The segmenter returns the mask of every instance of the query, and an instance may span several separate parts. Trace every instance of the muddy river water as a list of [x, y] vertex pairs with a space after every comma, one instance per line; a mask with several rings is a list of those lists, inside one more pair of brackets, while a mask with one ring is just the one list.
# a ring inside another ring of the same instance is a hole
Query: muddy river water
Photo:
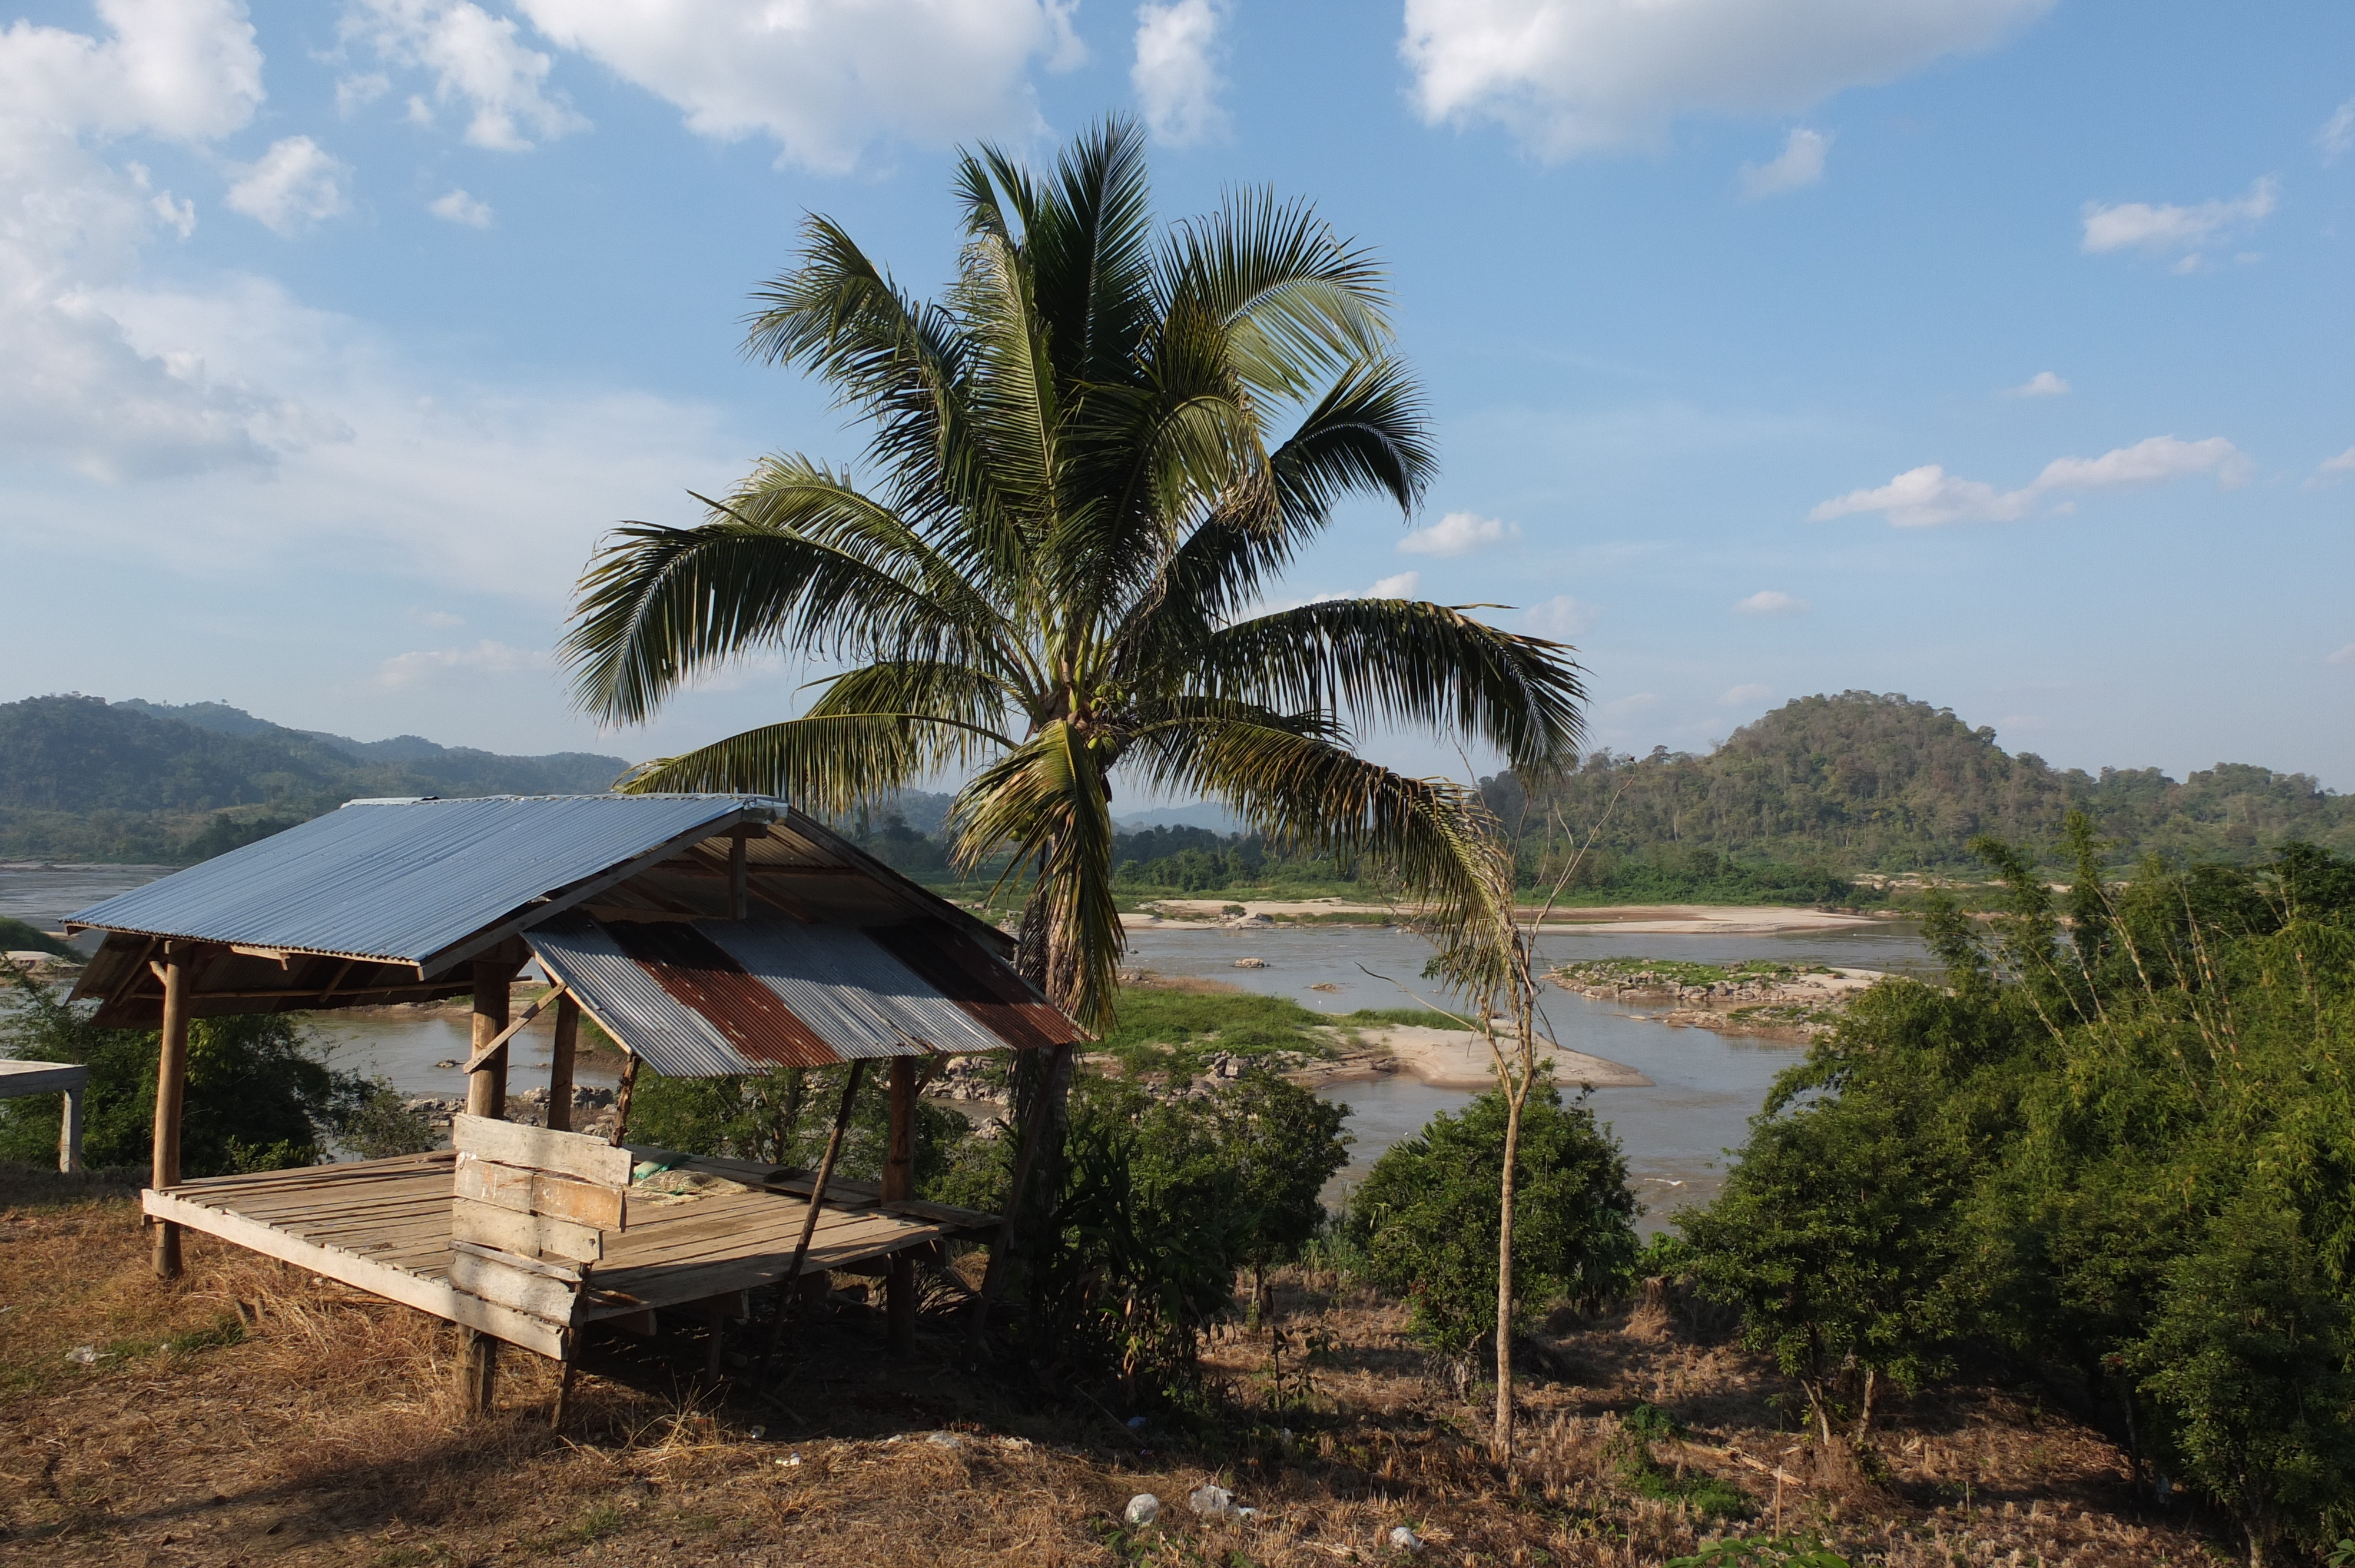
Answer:
[[[1803, 1046], [1665, 1025], [1630, 1009], [1552, 990], [1544, 1004], [1552, 1037], [1566, 1046], [1639, 1069], [1652, 1086], [1594, 1090], [1593, 1109], [1620, 1137], [1648, 1230], [1660, 1227], [1676, 1207], [1707, 1199], [1722, 1181], [1723, 1150], [1740, 1145], [1774, 1076], [1799, 1058]], [[1194, 976], [1287, 997], [1327, 1013], [1449, 1001], [1417, 977], [1432, 950], [1421, 938], [1399, 929], [1329, 927], [1239, 930], [1168, 928], [1132, 931], [1129, 963], [1164, 976]], [[1886, 971], [1919, 969], [1930, 961], [1913, 925], [1894, 922], [1869, 927], [1769, 935], [1672, 936], [1586, 928], [1547, 932], [1540, 944], [1556, 962], [1623, 956], [1715, 963], [1753, 959]], [[462, 1095], [454, 1062], [467, 1054], [468, 1021], [461, 1011], [364, 1017], [324, 1016], [314, 1024], [318, 1044], [337, 1067], [388, 1078], [404, 1094]], [[1421, 1128], [1434, 1112], [1462, 1107], [1471, 1092], [1432, 1088], [1402, 1074], [1378, 1082], [1333, 1085], [1319, 1092], [1350, 1107], [1351, 1162], [1327, 1196], [1336, 1197], [1387, 1148]], [[0, 868], [0, 911], [52, 928], [66, 913], [158, 875], [162, 867]], [[545, 1078], [551, 1022], [542, 1019], [518, 1037], [512, 1082], [521, 1087]], [[583, 1060], [578, 1077], [585, 1086], [611, 1085], [611, 1065]], [[1260, 959], [1265, 967], [1236, 969], [1237, 959]]]

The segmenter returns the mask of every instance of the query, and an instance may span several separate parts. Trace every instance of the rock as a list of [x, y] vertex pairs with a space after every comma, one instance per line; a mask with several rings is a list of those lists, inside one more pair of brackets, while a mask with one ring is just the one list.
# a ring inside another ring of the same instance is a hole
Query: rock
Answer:
[[1149, 1493], [1138, 1493], [1129, 1500], [1124, 1515], [1124, 1522], [1133, 1528], [1152, 1524], [1156, 1520], [1162, 1505], [1156, 1495]]
[[1231, 1493], [1214, 1483], [1208, 1483], [1188, 1494], [1188, 1504], [1189, 1510], [1197, 1515], [1206, 1518], [1220, 1519], [1233, 1516], [1236, 1510]]
[[1267, 961], [1262, 959], [1246, 957], [1233, 960], [1233, 968], [1243, 969], [1264, 969], [1268, 967]]
[[1409, 1527], [1401, 1525], [1392, 1528], [1387, 1534], [1386, 1542], [1392, 1551], [1411, 1554], [1420, 1552], [1425, 1542]]
[[436, 1070], [446, 1070], [457, 1068], [462, 1065], [457, 1059], [448, 1058], [436, 1061], [433, 1065]]
[[1310, 990], [1320, 992], [1337, 992], [1342, 989], [1340, 985], [1331, 982], [1318, 982], [1310, 986]]

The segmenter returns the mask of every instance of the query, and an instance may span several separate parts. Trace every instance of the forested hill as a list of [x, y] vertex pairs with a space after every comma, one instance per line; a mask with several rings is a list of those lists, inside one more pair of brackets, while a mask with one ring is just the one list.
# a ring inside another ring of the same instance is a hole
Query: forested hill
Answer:
[[622, 758], [582, 753], [513, 758], [406, 736], [374, 743], [280, 726], [223, 704], [166, 705], [63, 694], [0, 705], [0, 857], [176, 863], [203, 858], [315, 816], [355, 797], [602, 792], [626, 766]]
[[1608, 858], [1709, 854], [1824, 864], [1846, 871], [1895, 871], [1969, 864], [1968, 840], [1990, 832], [2051, 855], [2070, 809], [2087, 810], [2118, 864], [2148, 853], [2247, 863], [2290, 838], [2355, 852], [2355, 798], [2325, 791], [2312, 777], [2226, 763], [2178, 781], [2153, 768], [2057, 771], [2031, 752], [2006, 753], [1989, 727], [1972, 728], [1948, 710], [1895, 694], [1850, 692], [1797, 699], [1743, 727], [1706, 757], [1656, 749], [1647, 757], [1596, 755], [1565, 783], [1532, 802], [1516, 777], [1483, 780], [1491, 808], [1530, 837], [1567, 832], [1581, 842], [1609, 813], [1596, 843]]

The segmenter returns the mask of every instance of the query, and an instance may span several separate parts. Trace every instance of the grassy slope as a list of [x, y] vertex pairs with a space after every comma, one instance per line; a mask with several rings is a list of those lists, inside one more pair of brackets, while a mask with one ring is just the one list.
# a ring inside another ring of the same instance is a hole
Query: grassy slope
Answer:
[[[811, 1315], [776, 1395], [692, 1392], [700, 1330], [591, 1340], [569, 1428], [550, 1434], [551, 1364], [508, 1351], [495, 1415], [461, 1422], [453, 1407], [453, 1331], [432, 1320], [195, 1235], [184, 1283], [155, 1284], [127, 1185], [0, 1171], [0, 1559], [27, 1563], [294, 1562], [369, 1568], [598, 1562], [881, 1567], [1020, 1563], [1308, 1568], [1384, 1560], [1378, 1540], [1405, 1523], [1440, 1563], [1655, 1564], [1692, 1549], [1712, 1522], [1646, 1496], [1682, 1473], [1765, 1513], [1774, 1489], [1726, 1454], [1779, 1457], [1794, 1444], [1769, 1403], [1782, 1381], [1733, 1348], [1656, 1317], [1560, 1322], [1538, 1338], [1564, 1376], [1529, 1380], [1527, 1455], [1508, 1478], [1485, 1461], [1480, 1390], [1457, 1384], [1401, 1336], [1401, 1309], [1318, 1277], [1283, 1274], [1278, 1298], [1294, 1342], [1325, 1345], [1304, 1384], [1293, 1355], [1280, 1404], [1263, 1336], [1222, 1339], [1209, 1354], [1228, 1401], [1197, 1421], [1154, 1414], [1138, 1432], [1086, 1399], [1050, 1403], [1030, 1380], [965, 1372], [955, 1320], [925, 1316], [912, 1361], [896, 1365], [880, 1354], [881, 1327], [863, 1307]], [[2120, 1568], [2211, 1562], [2178, 1509], [2165, 1523], [2139, 1520], [2117, 1479], [2116, 1451], [2065, 1418], [1998, 1391], [1969, 1391], [1894, 1406], [1882, 1430], [1893, 1469], [1887, 1489], [1840, 1497], [1797, 1483], [1783, 1489], [1783, 1520], [1899, 1568], [2009, 1560]], [[1620, 1423], [1642, 1402], [1668, 1407], [1690, 1440], [1661, 1439], [1640, 1471]], [[1263, 1512], [1248, 1527], [1195, 1519], [1182, 1499], [1213, 1478]], [[1165, 1500], [1160, 1523], [1131, 1531], [1114, 1521], [1141, 1490]]]

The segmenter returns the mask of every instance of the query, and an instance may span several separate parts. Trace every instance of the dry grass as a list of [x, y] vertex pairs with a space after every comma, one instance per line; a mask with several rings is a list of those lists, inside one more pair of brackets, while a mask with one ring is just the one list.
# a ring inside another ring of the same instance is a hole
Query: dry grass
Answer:
[[[1659, 1316], [1559, 1326], [1556, 1379], [1532, 1384], [1527, 1450], [1508, 1474], [1486, 1462], [1479, 1390], [1461, 1388], [1404, 1339], [1396, 1308], [1322, 1281], [1286, 1280], [1281, 1298], [1291, 1343], [1328, 1345], [1284, 1408], [1271, 1408], [1266, 1337], [1233, 1332], [1210, 1348], [1223, 1413], [1189, 1425], [1157, 1416], [1135, 1433], [1081, 1397], [1074, 1411], [956, 1368], [952, 1327], [929, 1332], [911, 1363], [888, 1362], [873, 1317], [854, 1309], [808, 1327], [795, 1367], [773, 1397], [697, 1395], [689, 1376], [702, 1351], [690, 1339], [596, 1340], [565, 1433], [547, 1430], [553, 1369], [521, 1351], [505, 1357], [498, 1415], [462, 1421], [453, 1393], [456, 1338], [447, 1326], [193, 1234], [186, 1279], [166, 1289], [147, 1277], [144, 1238], [122, 1186], [18, 1174], [0, 1194], [0, 1561], [31, 1563], [461, 1564], [601, 1559], [636, 1563], [1325, 1565], [1384, 1560], [1391, 1528], [1412, 1525], [1433, 1563], [1657, 1564], [1719, 1528], [1683, 1503], [1640, 1496], [1618, 1416], [1640, 1401], [1675, 1410], [1689, 1436], [1653, 1445], [1656, 1476], [1724, 1476], [1771, 1517], [1774, 1483], [1731, 1455], [1804, 1466], [1767, 1402], [1780, 1383], [1737, 1351], [1680, 1335]], [[2210, 1560], [2190, 1529], [2135, 1515], [2115, 1453], [2094, 1435], [2013, 1394], [1981, 1391], [1913, 1403], [1891, 1418], [1885, 1485], [1783, 1489], [1785, 1526], [1820, 1531], [1871, 1563], [2139, 1565]], [[1195, 1520], [1183, 1499], [1213, 1478], [1262, 1511], [1243, 1525]], [[1159, 1525], [1132, 1531], [1114, 1522], [1139, 1490], [1165, 1500]]]

